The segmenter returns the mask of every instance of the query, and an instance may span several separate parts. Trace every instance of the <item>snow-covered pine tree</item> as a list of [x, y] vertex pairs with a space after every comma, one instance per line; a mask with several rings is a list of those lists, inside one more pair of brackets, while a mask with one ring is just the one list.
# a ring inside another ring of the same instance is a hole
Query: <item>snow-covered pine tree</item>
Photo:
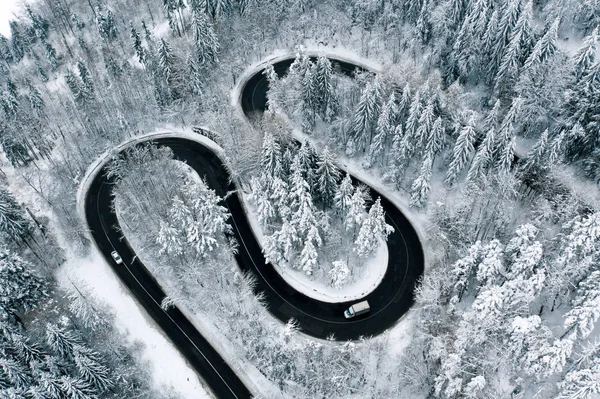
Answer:
[[596, 52], [600, 26], [594, 29], [590, 35], [585, 39], [583, 44], [577, 52], [573, 59], [575, 66], [575, 75], [578, 81], [589, 72], [596, 59]]
[[578, 284], [576, 295], [572, 303], [572, 308], [565, 315], [564, 327], [567, 332], [575, 330], [577, 334], [577, 339], [582, 341], [588, 338], [594, 329], [597, 322], [600, 318], [600, 270], [594, 270], [582, 281]]
[[499, 128], [494, 148], [493, 157], [496, 167], [505, 171], [509, 170], [513, 160], [511, 156], [511, 150], [514, 155], [514, 139], [521, 124], [520, 115], [523, 103], [523, 99], [517, 97], [512, 100], [511, 107], [505, 116]]
[[484, 139], [478, 148], [467, 175], [466, 182], [471, 183], [478, 183], [485, 175], [487, 170], [492, 164], [493, 148], [495, 141], [495, 132], [493, 128], [488, 131]]
[[433, 126], [435, 119], [435, 103], [433, 98], [430, 98], [426, 106], [422, 111], [419, 117], [418, 123], [418, 127], [415, 133], [415, 146], [420, 152], [421, 156], [424, 156], [424, 153], [428, 144], [428, 141], [431, 136]]
[[281, 147], [273, 135], [267, 132], [265, 132], [262, 146], [260, 162], [261, 166], [261, 174], [264, 173], [272, 178], [276, 176], [282, 177], [281, 162]]
[[384, 105], [378, 119], [376, 129], [376, 133], [371, 144], [367, 158], [367, 166], [372, 166], [373, 164], [382, 153], [384, 148], [386, 148], [394, 132], [397, 121], [397, 117], [398, 111], [395, 98], [393, 91], [388, 100]]
[[380, 113], [382, 93], [381, 84], [377, 76], [373, 81], [368, 82], [361, 95], [360, 99], [356, 107], [352, 123], [353, 135], [356, 150], [362, 152], [371, 144], [373, 136], [373, 131], [376, 125]]
[[36, 308], [41, 300], [47, 296], [46, 285], [45, 281], [35, 273], [31, 264], [17, 255], [12, 253], [6, 249], [0, 249], [0, 287], [3, 294], [0, 298], [0, 305], [3, 318], [8, 318]]
[[202, 97], [203, 91], [203, 75], [201, 72], [200, 66], [197, 62], [195, 57], [191, 55], [188, 55], [186, 62], [188, 69], [190, 85], [191, 93], [199, 97]]
[[130, 36], [132, 41], [132, 45], [135, 52], [138, 58], [138, 60], [143, 66], [145, 63], [145, 50], [142, 46], [141, 38], [138, 32], [135, 28], [132, 21], [130, 21]]
[[192, 12], [192, 28], [194, 36], [194, 46], [197, 60], [200, 65], [209, 65], [218, 61], [217, 57], [220, 47], [218, 39], [210, 22], [204, 12]]
[[317, 59], [314, 69], [313, 80], [314, 93], [316, 105], [316, 111], [325, 122], [331, 122], [337, 111], [338, 106], [335, 88], [333, 84], [333, 69], [330, 61], [324, 54], [320, 54]]
[[52, 70], [56, 70], [57, 69], [59, 64], [58, 63], [57, 55], [56, 51], [52, 45], [46, 42], [45, 41], [44, 46], [46, 58], [50, 64], [52, 68]]
[[598, 340], [596, 342], [585, 349], [584, 353], [579, 356], [562, 380], [558, 384], [560, 392], [556, 398], [564, 399], [580, 397], [585, 398], [600, 394], [600, 348], [598, 348]]
[[322, 245], [322, 242], [317, 226], [313, 224], [309, 228], [303, 248], [301, 252], [299, 261], [300, 263], [300, 269], [304, 271], [308, 275], [312, 275], [314, 271], [315, 266], [317, 266], [318, 257], [318, 253], [316, 248]]
[[22, 60], [25, 55], [27, 47], [27, 43], [21, 32], [21, 29], [17, 21], [13, 20], [9, 20], [11, 52], [13, 60], [18, 63]]
[[560, 17], [557, 17], [542, 37], [538, 40], [529, 56], [524, 63], [524, 68], [527, 70], [542, 64], [556, 53], [556, 42], [558, 35], [558, 30], [561, 21]]
[[397, 115], [398, 121], [404, 123], [407, 118], [408, 118], [411, 105], [412, 101], [412, 97], [411, 90], [409, 83], [406, 83], [402, 90], [402, 95], [398, 104], [397, 111]]
[[381, 198], [378, 197], [371, 207], [369, 211], [369, 216], [372, 220], [373, 234], [380, 239], [387, 240], [388, 235], [394, 232], [394, 228], [390, 225], [386, 223], [385, 216], [385, 212], [381, 203]]
[[[404, 137], [409, 137], [411, 141], [415, 138], [419, 125], [419, 118], [422, 111], [422, 107], [420, 95], [420, 91], [417, 91], [414, 96], [408, 111], [408, 116], [405, 124], [404, 133]], [[412, 148], [416, 148], [415, 144], [411, 144]]]
[[299, 163], [300, 171], [305, 179], [309, 186], [310, 193], [313, 194], [316, 189], [316, 182], [317, 178], [316, 171], [318, 167], [317, 164], [318, 156], [316, 152], [307, 139], [302, 145], [297, 153], [295, 158], [297, 158]]
[[366, 209], [365, 192], [366, 188], [363, 186], [358, 186], [352, 195], [348, 204], [347, 211], [345, 216], [344, 223], [346, 230], [352, 232], [353, 239], [357, 229], [361, 228], [363, 220], [366, 216]]
[[88, 101], [91, 99], [95, 90], [91, 75], [88, 69], [81, 59], [76, 63], [76, 67], [81, 81], [80, 91], [82, 96]]
[[46, 336], [46, 341], [49, 347], [60, 356], [63, 360], [71, 360], [79, 346], [80, 348], [83, 344], [80, 334], [69, 328], [64, 326], [51, 323], [47, 323], [45, 330]]
[[440, 153], [445, 146], [446, 140], [446, 134], [442, 119], [440, 116], [438, 116], [432, 126], [429, 136], [426, 141], [425, 150], [425, 156], [430, 153], [433, 159], [436, 155]]
[[529, 152], [525, 163], [523, 167], [524, 171], [531, 172], [535, 170], [543, 170], [546, 166], [546, 155], [548, 150], [549, 134], [548, 128], [542, 134], [538, 140], [533, 146]]
[[315, 267], [317, 265], [318, 255], [317, 251], [312, 241], [307, 239], [307, 240], [300, 254], [299, 265], [299, 269], [303, 271], [308, 275], [312, 275]]
[[158, 56], [159, 66], [162, 74], [167, 82], [172, 82], [175, 78], [175, 62], [176, 58], [170, 45], [164, 38], [161, 38], [158, 43]]
[[411, 195], [410, 206], [417, 208], [422, 208], [426, 205], [428, 196], [431, 189], [431, 183], [433, 159], [430, 153], [427, 153], [423, 159], [418, 177], [413, 182], [411, 188]]
[[10, 192], [5, 189], [0, 187], [0, 231], [12, 238], [13, 240], [20, 241], [24, 239], [26, 235], [28, 235], [31, 230], [31, 224], [26, 217], [24, 210], [17, 202]]
[[518, 76], [520, 67], [530, 53], [533, 39], [533, 35], [531, 27], [532, 9], [533, 5], [532, 0], [528, 0], [519, 16], [519, 17], [509, 42], [503, 54], [498, 71], [496, 75], [494, 91], [497, 93], [502, 93], [512, 87]]
[[334, 153], [330, 151], [328, 147], [325, 147], [322, 152], [317, 162], [316, 178], [317, 188], [316, 190], [319, 196], [319, 197], [325, 208], [329, 208], [333, 203], [336, 193], [340, 176], [340, 172], [335, 163], [335, 157]]
[[468, 160], [474, 149], [473, 145], [476, 137], [475, 122], [475, 116], [472, 115], [466, 125], [461, 130], [457, 139], [453, 150], [452, 159], [448, 168], [445, 181], [447, 185], [451, 186], [454, 184], [463, 168], [467, 164]]
[[347, 172], [337, 188], [334, 197], [333, 203], [339, 214], [344, 215], [346, 214], [349, 208], [350, 204], [354, 191], [354, 189], [350, 175]]
[[315, 215], [316, 211], [310, 191], [310, 187], [303, 174], [303, 169], [300, 157], [296, 156], [292, 165], [292, 175], [289, 182], [290, 186], [289, 200], [290, 208], [292, 212], [292, 222], [298, 234], [297, 238], [303, 241], [306, 237], [310, 228], [316, 225]]
[[358, 233], [354, 242], [353, 250], [359, 257], [364, 258], [370, 255], [376, 248], [378, 244], [377, 238], [374, 236], [373, 231], [372, 218], [368, 216], [363, 217], [360, 223], [360, 227]]
[[304, 132], [310, 133], [316, 122], [316, 116], [319, 100], [317, 96], [315, 73], [315, 65], [310, 61], [310, 66], [301, 78], [301, 97], [302, 99], [300, 109], [301, 124]]
[[96, 23], [99, 35], [102, 39], [106, 41], [111, 42], [116, 39], [118, 31], [115, 23], [115, 19], [113, 14], [110, 9], [105, 11], [107, 12], [102, 12], [101, 7], [97, 7], [95, 15], [96, 15]]
[[78, 350], [74, 357], [75, 364], [79, 372], [81, 379], [89, 386], [99, 392], [106, 392], [115, 385], [113, 376], [109, 368], [102, 363], [99, 355], [93, 351], [86, 348], [85, 350]]
[[491, 15], [482, 39], [482, 48], [483, 54], [480, 63], [480, 69], [483, 73], [486, 82], [490, 83], [495, 76], [495, 73], [500, 63], [502, 53], [505, 48], [496, 49], [502, 39], [500, 38], [501, 32], [499, 26], [501, 17], [499, 8], [495, 8]]
[[335, 288], [340, 288], [344, 285], [348, 278], [350, 274], [350, 270], [346, 262], [342, 260], [332, 262], [332, 267], [329, 273], [331, 280], [331, 286]]
[[198, 253], [203, 257], [218, 247], [228, 245], [225, 235], [231, 232], [231, 226], [226, 222], [229, 218], [228, 208], [219, 203], [223, 200], [213, 190], [208, 188], [205, 182], [199, 184], [189, 184], [185, 186], [183, 191], [187, 199], [192, 199], [190, 208], [192, 213], [191, 218], [184, 226], [187, 236], [187, 242], [193, 245]]

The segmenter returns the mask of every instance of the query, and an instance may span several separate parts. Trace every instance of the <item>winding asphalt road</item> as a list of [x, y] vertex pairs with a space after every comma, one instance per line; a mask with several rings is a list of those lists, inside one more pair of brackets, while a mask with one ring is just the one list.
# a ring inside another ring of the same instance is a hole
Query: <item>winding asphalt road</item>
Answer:
[[[154, 139], [157, 145], [170, 147], [177, 159], [184, 161], [204, 178], [209, 186], [221, 197], [232, 191], [225, 201], [230, 213], [234, 236], [240, 245], [236, 260], [241, 270], [253, 273], [257, 278], [256, 292], [264, 292], [270, 313], [285, 323], [291, 318], [296, 319], [304, 333], [321, 338], [333, 336], [338, 340], [349, 340], [381, 333], [393, 325], [412, 306], [414, 287], [423, 271], [423, 252], [416, 232], [401, 211], [380, 193], [371, 188], [371, 197], [380, 196], [382, 205], [386, 213], [386, 221], [396, 229], [388, 238], [389, 260], [387, 271], [380, 285], [365, 297], [371, 305], [371, 313], [349, 320], [343, 318], [343, 311], [356, 301], [332, 304], [312, 299], [300, 293], [286, 283], [270, 264], [266, 264], [259, 244], [250, 226], [240, 199], [223, 163], [212, 150], [194, 141], [178, 138]], [[115, 272], [208, 384], [219, 398], [250, 398], [250, 392], [232, 370], [176, 306], [164, 312], [159, 306], [165, 295], [158, 284], [137, 257], [126, 239], [121, 237], [118, 220], [112, 211], [111, 183], [103, 168], [95, 177], [85, 198], [85, 213], [93, 238]], [[260, 72], [247, 81], [242, 94], [242, 106], [246, 114], [264, 111], [266, 104], [266, 81]], [[279, 74], [284, 74], [292, 59], [273, 64]], [[116, 249], [125, 261], [123, 265], [115, 265], [109, 254]], [[355, 67], [346, 63], [339, 63], [342, 70], [348, 73]]]

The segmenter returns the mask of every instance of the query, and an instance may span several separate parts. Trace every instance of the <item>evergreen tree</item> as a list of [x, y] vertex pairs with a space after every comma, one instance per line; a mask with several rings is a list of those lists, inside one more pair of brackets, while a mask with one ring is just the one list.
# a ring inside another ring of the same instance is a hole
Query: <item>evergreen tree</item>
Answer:
[[51, 66], [54, 71], [58, 68], [58, 60], [57, 58], [56, 51], [49, 43], [45, 42], [44, 44], [45, 52], [46, 57]]
[[582, 281], [578, 285], [576, 296], [572, 303], [573, 307], [565, 315], [565, 329], [568, 331], [576, 329], [578, 339], [583, 340], [589, 337], [593, 330], [600, 316], [600, 270], [593, 271]]
[[317, 227], [314, 225], [309, 228], [305, 244], [303, 249], [300, 255], [300, 268], [308, 275], [312, 275], [315, 267], [317, 265], [318, 255], [316, 248], [322, 244], [321, 238], [320, 238]]
[[313, 200], [310, 191], [310, 185], [304, 177], [300, 156], [296, 156], [292, 165], [292, 174], [290, 184], [289, 202], [292, 213], [292, 221], [297, 232], [299, 238], [302, 242], [306, 237], [311, 226], [317, 226], [315, 215], [316, 211], [313, 204]]
[[380, 155], [387, 146], [387, 144], [390, 140], [394, 132], [398, 113], [394, 92], [393, 91], [388, 100], [383, 107], [378, 119], [374, 137], [369, 150], [367, 166], [371, 166], [373, 163]]
[[203, 77], [201, 73], [200, 67], [193, 56], [189, 55], [186, 62], [188, 69], [190, 84], [191, 93], [197, 96], [202, 97], [203, 91]]
[[430, 139], [435, 118], [435, 104], [433, 98], [428, 101], [428, 102], [426, 107], [422, 111], [418, 121], [418, 127], [415, 133], [415, 138], [416, 146], [421, 152], [422, 155], [428, 144], [428, 140]]
[[34, 309], [38, 306], [39, 302], [47, 296], [46, 287], [44, 280], [33, 272], [33, 266], [28, 262], [16, 255], [5, 249], [0, 249], [0, 286], [2, 294], [0, 301], [3, 317], [11, 316]]
[[83, 62], [83, 61], [79, 60], [76, 65], [80, 79], [82, 83], [80, 90], [84, 93], [82, 94], [86, 99], [90, 99], [95, 91], [90, 72], [89, 71]]
[[344, 285], [348, 278], [350, 274], [350, 270], [346, 262], [339, 260], [341, 261], [336, 261], [332, 262], [332, 268], [329, 273], [331, 280], [331, 286], [335, 288], [340, 288]]
[[466, 181], [470, 183], [476, 183], [484, 177], [488, 168], [492, 165], [493, 148], [495, 141], [495, 132], [492, 128], [486, 135], [483, 141], [479, 146], [476, 153], [467, 175]]
[[264, 136], [263, 141], [261, 155], [261, 163], [262, 173], [266, 174], [271, 177], [277, 176], [282, 177], [281, 162], [282, 164], [281, 151], [281, 147], [273, 135], [267, 132]]
[[333, 69], [330, 61], [324, 54], [320, 54], [315, 65], [313, 78], [314, 80], [314, 94], [316, 102], [316, 110], [323, 120], [330, 123], [332, 119], [337, 111], [338, 103], [337, 105], [336, 91], [333, 84]]
[[426, 140], [425, 151], [425, 156], [430, 153], [432, 158], [434, 158], [436, 154], [439, 154], [445, 146], [446, 134], [442, 119], [438, 116], [432, 126], [428, 139]]
[[[417, 132], [419, 125], [418, 123], [420, 115], [422, 111], [422, 106], [420, 97], [420, 93], [421, 92], [417, 91], [412, 100], [408, 113], [408, 117], [405, 124], [404, 135], [410, 137], [412, 141], [415, 136]], [[415, 147], [413, 143], [413, 148]]]
[[[482, 39], [482, 47], [486, 57], [482, 57], [482, 58], [480, 67], [486, 77], [486, 81], [490, 82], [491, 78], [496, 77], [495, 73], [500, 63], [502, 53], [504, 49], [504, 45], [503, 38], [500, 37], [501, 33], [499, 28], [501, 15], [499, 10], [495, 9], [491, 15]], [[501, 46], [501, 48], [496, 48], [496, 46]]]
[[0, 357], [0, 370], [2, 377], [2, 382], [4, 386], [15, 388], [21, 391], [27, 388], [31, 385], [31, 377], [26, 366], [15, 360], [10, 358]]
[[368, 82], [362, 93], [354, 114], [352, 125], [353, 123], [354, 142], [358, 150], [364, 151], [372, 141], [373, 131], [376, 125], [380, 111], [381, 103], [381, 91], [379, 79], [375, 78], [373, 82]]
[[4, 62], [9, 63], [9, 64], [13, 62], [13, 56], [11, 50], [11, 45], [8, 40], [4, 35], [0, 34], [0, 59], [6, 61]]
[[20, 241], [28, 235], [31, 229], [31, 224], [26, 218], [24, 210], [17, 202], [10, 192], [3, 188], [0, 188], [0, 231], [10, 236], [14, 240]]
[[316, 177], [317, 181], [317, 192], [325, 208], [329, 208], [333, 204], [337, 189], [337, 183], [340, 177], [340, 172], [335, 163], [335, 155], [325, 146], [317, 163]]
[[555, 54], [556, 50], [556, 42], [558, 34], [558, 30], [561, 20], [558, 16], [545, 33], [537, 42], [531, 53], [524, 63], [524, 68], [527, 70], [542, 64]]
[[11, 41], [10, 39], [11, 47], [11, 51], [13, 60], [18, 63], [22, 60], [25, 55], [26, 49], [26, 40], [22, 36], [20, 28], [17, 22], [13, 20], [9, 20], [9, 24], [11, 35], [10, 33]]
[[533, 146], [529, 152], [527, 156], [526, 162], [524, 166], [524, 170], [528, 171], [532, 171], [534, 169], [544, 169], [546, 166], [546, 155], [548, 150], [549, 132], [547, 128], [542, 134], [538, 140]]
[[99, 35], [102, 39], [106, 41], [111, 42], [116, 38], [118, 33], [113, 13], [109, 10], [106, 11], [106, 13], [103, 13], [100, 8], [97, 8], [96, 13], [96, 23]]
[[345, 217], [344, 224], [347, 231], [351, 231], [354, 237], [355, 230], [361, 227], [366, 214], [366, 188], [362, 186], [356, 187], [356, 189], [350, 199]]
[[192, 16], [192, 28], [194, 35], [194, 43], [197, 60], [200, 65], [209, 65], [218, 61], [217, 57], [220, 47], [217, 37], [211, 24], [206, 16], [203, 12], [195, 12]]
[[473, 146], [476, 136], [474, 116], [472, 116], [460, 132], [455, 145], [452, 156], [452, 159], [448, 169], [445, 182], [449, 185], [453, 185], [462, 170], [466, 164], [470, 156], [474, 149]]
[[138, 58], [138, 60], [143, 66], [145, 63], [145, 50], [142, 46], [142, 44], [141, 39], [139, 34], [133, 25], [133, 21], [130, 21], [130, 36], [133, 43], [133, 47], [135, 51]]
[[300, 148], [296, 156], [298, 159], [301, 174], [306, 181], [309, 186], [310, 193], [315, 193], [317, 175], [316, 177], [317, 163], [318, 157], [315, 151], [308, 141], [305, 141]]
[[349, 209], [350, 203], [354, 192], [354, 188], [350, 176], [347, 172], [339, 186], [337, 186], [336, 192], [334, 198], [334, 205], [338, 210], [340, 214], [345, 215]]
[[62, 359], [68, 360], [72, 359], [76, 352], [77, 348], [82, 346], [83, 343], [81, 337], [74, 331], [65, 327], [50, 323], [48, 323], [45, 330], [46, 334], [46, 342], [56, 353], [60, 355]]
[[171, 99], [175, 100], [180, 97], [179, 88], [179, 81], [180, 77], [177, 70], [177, 59], [169, 43], [165, 39], [161, 38], [158, 43], [158, 48], [157, 52], [158, 58], [158, 66], [161, 74], [168, 87], [168, 92]]
[[417, 208], [422, 208], [426, 205], [429, 194], [431, 190], [431, 183], [433, 160], [432, 156], [428, 153], [424, 158], [418, 176], [411, 185], [411, 195], [410, 206]]
[[30, 20], [34, 31], [37, 38], [43, 41], [47, 38], [47, 33], [49, 25], [47, 21], [39, 15], [33, 12], [29, 4], [25, 6], [26, 13]]
[[105, 392], [115, 385], [109, 368], [102, 364], [99, 360], [97, 354], [91, 351], [77, 352], [74, 358], [79, 374], [85, 383], [100, 392]]
[[586, 38], [583, 44], [574, 57], [575, 69], [575, 75], [578, 81], [589, 72], [592, 66], [595, 62], [596, 56], [596, 51], [599, 34], [600, 25], [594, 29], [590, 36]]
[[515, 27], [510, 40], [502, 58], [496, 77], [495, 92], [502, 92], [506, 88], [512, 86], [518, 76], [519, 70], [526, 57], [529, 55], [531, 48], [533, 35], [530, 24], [532, 11], [532, 0], [529, 0], [521, 13]]
[[397, 115], [398, 121], [404, 122], [408, 117], [409, 115], [409, 110], [412, 102], [411, 99], [411, 91], [410, 86], [407, 82], [402, 90], [402, 95], [397, 108]]

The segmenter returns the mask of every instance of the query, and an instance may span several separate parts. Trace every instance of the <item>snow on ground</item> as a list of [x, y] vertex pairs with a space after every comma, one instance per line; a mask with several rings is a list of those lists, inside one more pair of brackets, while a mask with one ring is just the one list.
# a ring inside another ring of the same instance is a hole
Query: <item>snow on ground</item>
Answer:
[[[303, 272], [292, 268], [288, 266], [283, 266], [279, 264], [273, 264], [275, 269], [286, 282], [300, 292], [309, 297], [323, 302], [336, 303], [349, 301], [359, 299], [371, 292], [381, 283], [387, 269], [389, 252], [386, 243], [382, 241], [378, 247], [376, 253], [362, 265], [363, 274], [358, 279], [358, 281], [341, 288], [335, 288], [327, 285], [322, 282], [313, 280]], [[261, 225], [257, 218], [254, 208], [250, 203], [247, 193], [242, 193], [243, 203], [252, 229], [262, 247], [265, 239]]]
[[141, 306], [133, 299], [127, 289], [122, 285], [104, 259], [94, 247], [91, 255], [85, 258], [78, 258], [70, 255], [67, 262], [56, 271], [56, 277], [62, 287], [67, 289], [71, 284], [70, 280], [84, 282], [92, 291], [97, 300], [108, 305], [115, 314], [115, 321], [117, 329], [126, 336], [127, 346], [132, 347], [137, 343], [143, 343], [142, 353], [133, 353], [138, 356], [150, 367], [149, 373], [153, 376], [153, 383], [156, 388], [168, 391], [171, 387], [180, 397], [190, 399], [203, 399], [212, 397], [203, 386], [197, 375], [187, 363], [182, 355], [156, 325]]

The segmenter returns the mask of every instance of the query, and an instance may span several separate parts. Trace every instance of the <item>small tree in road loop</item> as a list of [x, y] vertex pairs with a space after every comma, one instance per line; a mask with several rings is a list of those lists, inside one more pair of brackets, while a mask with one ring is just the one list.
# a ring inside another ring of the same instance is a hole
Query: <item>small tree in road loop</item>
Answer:
[[378, 198], [369, 211], [369, 214], [363, 220], [357, 237], [354, 244], [355, 244], [354, 251], [361, 257], [365, 257], [371, 254], [376, 249], [377, 245], [380, 240], [385, 240], [389, 234], [393, 232], [394, 228], [385, 222], [385, 213], [382, 207], [380, 198]]

